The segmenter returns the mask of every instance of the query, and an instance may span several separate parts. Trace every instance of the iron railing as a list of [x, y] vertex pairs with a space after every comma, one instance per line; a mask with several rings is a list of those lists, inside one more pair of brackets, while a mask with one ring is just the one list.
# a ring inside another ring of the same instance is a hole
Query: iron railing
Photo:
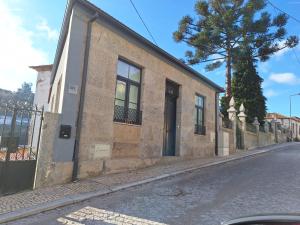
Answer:
[[257, 132], [256, 127], [255, 125], [248, 123], [246, 125], [246, 130], [250, 132], [255, 133]]
[[43, 109], [38, 109], [37, 107], [31, 108], [20, 108], [12, 106], [6, 105], [0, 105], [0, 161], [8, 161], [31, 160], [35, 160], [37, 155], [39, 144], [40, 135], [41, 127], [41, 122], [43, 115]]
[[197, 125], [196, 123], [195, 128], [194, 134], [195, 132], [195, 134], [204, 135], [206, 134], [206, 127], [202, 125]]
[[232, 129], [233, 128], [233, 124], [232, 121], [227, 118], [223, 118], [222, 121], [222, 126], [225, 128]]
[[139, 111], [135, 109], [127, 108], [126, 108], [122, 106], [115, 105], [114, 112], [114, 121], [119, 122], [131, 124], [141, 125], [142, 121], [142, 111]]
[[259, 127], [259, 131], [262, 132], [266, 132], [265, 127], [264, 125], [260, 126]]

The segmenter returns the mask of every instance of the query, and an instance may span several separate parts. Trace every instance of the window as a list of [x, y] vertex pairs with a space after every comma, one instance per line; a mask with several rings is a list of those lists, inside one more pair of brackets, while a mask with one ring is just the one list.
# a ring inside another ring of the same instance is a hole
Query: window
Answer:
[[127, 123], [134, 124], [141, 124], [140, 100], [141, 69], [138, 68], [119, 59], [117, 69], [117, 78], [115, 96], [115, 98], [114, 121]]
[[204, 108], [205, 104], [204, 99], [205, 101], [204, 97], [197, 94], [196, 93], [195, 100], [195, 134], [198, 134], [205, 135], [204, 117]]

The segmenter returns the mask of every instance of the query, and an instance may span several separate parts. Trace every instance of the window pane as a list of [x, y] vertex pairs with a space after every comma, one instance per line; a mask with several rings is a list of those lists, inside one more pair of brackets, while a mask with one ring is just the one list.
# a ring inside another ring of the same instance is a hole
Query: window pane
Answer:
[[195, 124], [199, 123], [198, 122], [197, 119], [197, 114], [198, 108], [195, 109], [194, 118]]
[[129, 103], [129, 108], [131, 109], [135, 109], [136, 111], [137, 107], [137, 104], [131, 103]]
[[122, 76], [128, 78], [129, 69], [129, 65], [125, 63], [124, 62], [119, 60], [118, 62], [117, 75]]
[[124, 107], [125, 103], [125, 101], [120, 100], [116, 99], [115, 101], [115, 105], [118, 106]]
[[133, 66], [130, 66], [129, 75], [129, 79], [134, 80], [132, 81], [140, 82], [140, 76], [141, 72], [140, 69], [137, 68]]
[[203, 97], [199, 96], [196, 96], [196, 105], [200, 107], [203, 107], [203, 101], [204, 103]]
[[126, 83], [122, 81], [119, 81], [118, 79], [117, 84], [116, 91], [116, 95], [115, 97], [116, 99], [125, 100], [126, 87]]
[[134, 85], [130, 85], [129, 101], [130, 103], [134, 103], [136, 104], [138, 100], [138, 87]]
[[203, 110], [202, 109], [198, 109], [198, 125], [203, 125]]

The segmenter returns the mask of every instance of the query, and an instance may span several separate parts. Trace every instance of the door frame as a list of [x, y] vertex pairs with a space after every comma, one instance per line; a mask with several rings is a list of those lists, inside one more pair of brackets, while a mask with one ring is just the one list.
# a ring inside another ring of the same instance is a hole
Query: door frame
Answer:
[[[178, 101], [180, 94], [180, 85], [172, 80], [166, 79], [165, 84], [165, 92], [164, 111], [164, 117], [163, 136], [163, 143], [161, 155], [164, 157], [167, 157], [178, 156], [178, 153], [179, 154], [177, 149], [178, 141], [178, 133], [177, 129], [178, 117]], [[174, 124], [175, 122], [175, 128], [174, 133], [175, 131], [174, 138], [174, 155], [164, 155], [166, 147], [166, 104], [167, 96], [169, 95], [169, 97], [174, 99], [175, 103], [175, 119]], [[175, 89], [175, 93], [174, 94], [168, 94], [167, 91], [167, 87], [168, 83], [171, 87], [172, 85]]]

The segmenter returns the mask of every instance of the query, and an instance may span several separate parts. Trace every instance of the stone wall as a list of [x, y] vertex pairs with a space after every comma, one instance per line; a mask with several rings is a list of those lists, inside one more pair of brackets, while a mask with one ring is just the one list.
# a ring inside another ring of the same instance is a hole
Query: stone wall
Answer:
[[[199, 79], [195, 77], [142, 46], [134, 40], [109, 27], [104, 23], [94, 22], [92, 26], [91, 45], [88, 66], [88, 70], [83, 119], [80, 143], [79, 168], [80, 178], [89, 175], [97, 175], [104, 171], [119, 171], [126, 168], [130, 169], [157, 162], [162, 156], [163, 140], [165, 85], [168, 79], [178, 84], [180, 93], [177, 102], [177, 126], [176, 156], [185, 157], [205, 157], [214, 156], [215, 152], [215, 90]], [[120, 57], [140, 66], [142, 70], [141, 99], [141, 108], [143, 115], [141, 126], [118, 123], [113, 123], [115, 89], [117, 69], [117, 62]], [[205, 117], [206, 135], [200, 135], [194, 134], [194, 115], [195, 105], [194, 101], [196, 93], [205, 96]], [[98, 149], [106, 149], [111, 155], [103, 159], [101, 153], [97, 154]], [[105, 160], [103, 168], [101, 165]]]
[[38, 157], [37, 162], [35, 183], [34, 186], [35, 188], [44, 187], [52, 185], [70, 182], [72, 174], [73, 164], [72, 162], [55, 162], [54, 157], [54, 152], [59, 150], [61, 151], [64, 149], [57, 149], [57, 141], [58, 137], [59, 125], [61, 121], [61, 114], [45, 112], [44, 114], [44, 118], [42, 127], [40, 144]]
[[[242, 150], [250, 150], [258, 147], [262, 147], [274, 144], [286, 142], [287, 141], [288, 133], [283, 128], [282, 130], [275, 121], [272, 121], [271, 126], [272, 129], [270, 131], [268, 121], [266, 121], [262, 128], [256, 117], [253, 124], [247, 124], [246, 119], [247, 115], [245, 113], [246, 109], [242, 104], [239, 110], [239, 114], [237, 116], [237, 111], [235, 108], [235, 102], [233, 97], [230, 102], [230, 107], [228, 110], [229, 118], [227, 119], [222, 117], [222, 115], [219, 116], [219, 138], [218, 142], [219, 150], [219, 155], [224, 156], [235, 152], [238, 147]], [[228, 122], [230, 122], [231, 128], [228, 130]], [[247, 127], [252, 127], [251, 131], [248, 130]], [[227, 123], [224, 123], [225, 120]]]

